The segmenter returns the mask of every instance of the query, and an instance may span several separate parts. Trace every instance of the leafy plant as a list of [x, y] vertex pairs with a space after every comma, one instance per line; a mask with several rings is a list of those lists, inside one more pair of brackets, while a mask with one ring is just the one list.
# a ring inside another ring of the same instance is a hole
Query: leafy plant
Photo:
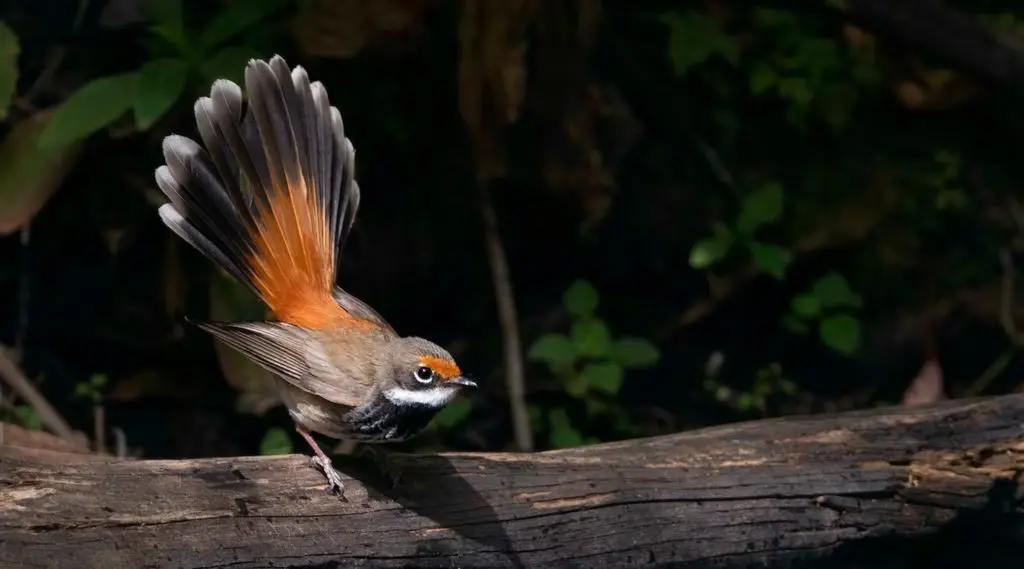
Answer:
[[88, 399], [94, 405], [99, 405], [102, 401], [104, 392], [108, 385], [108, 377], [104, 374], [93, 374], [88, 381], [76, 383], [75, 392], [76, 397]]
[[657, 19], [669, 28], [669, 55], [676, 74], [681, 75], [698, 65], [714, 58], [720, 58], [733, 65], [737, 64], [739, 57], [738, 43], [721, 29], [718, 23], [698, 12], [690, 10], [665, 12]]
[[273, 427], [268, 429], [260, 443], [259, 451], [261, 455], [277, 455], [288, 454], [293, 451], [293, 446], [290, 438], [287, 432], [281, 427]]
[[39, 136], [52, 116], [50, 112], [43, 111], [13, 121], [0, 144], [0, 235], [6, 235], [25, 227], [63, 183], [70, 168], [76, 161], [80, 144], [74, 144], [54, 149], [43, 150], [38, 146]]
[[832, 37], [819, 33], [811, 33], [802, 23], [802, 16], [784, 10], [760, 8], [753, 11], [762, 49], [751, 49], [745, 62], [749, 75], [749, 89], [752, 96], [773, 97], [788, 104], [788, 117], [792, 124], [802, 127], [810, 118], [819, 118], [837, 131], [847, 127], [852, 108], [857, 102], [863, 87], [878, 87], [881, 83], [881, 77], [872, 52], [852, 42], [843, 43]]
[[14, 413], [20, 424], [26, 428], [34, 430], [39, 430], [43, 428], [43, 423], [41, 418], [35, 408], [26, 404], [21, 404], [14, 407]]
[[[83, 85], [58, 106], [52, 119], [40, 138], [40, 146], [44, 148], [60, 147], [89, 136], [113, 123], [126, 113], [132, 111], [136, 128], [141, 131], [149, 128], [170, 110], [186, 91], [190, 77], [200, 77], [204, 84], [219, 78], [228, 78], [238, 82], [248, 59], [259, 56], [258, 49], [245, 45], [225, 45], [231, 40], [289, 4], [291, 0], [249, 0], [229, 3], [200, 30], [185, 29], [181, 0], [147, 0], [142, 7], [151, 24], [149, 43], [155, 56], [135, 71], [92, 79]], [[0, 31], [0, 66], [2, 62], [2, 31]]]
[[758, 230], [779, 220], [783, 212], [783, 196], [782, 187], [776, 183], [770, 183], [749, 194], [743, 199], [740, 210], [731, 226], [720, 223], [714, 224], [712, 236], [700, 240], [692, 247], [689, 260], [692, 267], [699, 270], [710, 267], [726, 258], [730, 251], [737, 248], [746, 250], [757, 267], [777, 278], [782, 279], [792, 259], [791, 251], [780, 245], [760, 240], [755, 237]]
[[726, 404], [742, 412], [757, 412], [763, 415], [768, 414], [768, 406], [771, 398], [780, 395], [790, 396], [796, 392], [796, 383], [783, 376], [781, 364], [773, 363], [758, 370], [751, 389], [747, 391], [739, 390], [724, 384], [713, 378], [705, 379], [703, 386], [720, 402]]
[[[712, 236], [698, 241], [691, 250], [690, 263], [694, 269], [704, 269], [722, 261], [733, 248], [746, 248], [755, 266], [778, 279], [785, 278], [787, 268], [792, 260], [792, 253], [782, 246], [757, 239], [756, 234], [759, 229], [779, 220], [783, 212], [783, 193], [780, 184], [770, 183], [746, 196], [742, 202], [740, 210], [731, 226], [720, 223], [714, 224]], [[859, 347], [861, 339], [860, 321], [848, 310], [861, 307], [862, 299], [853, 292], [842, 275], [832, 272], [818, 279], [809, 290], [796, 296], [792, 301], [790, 314], [783, 322], [792, 329], [805, 332], [811, 324], [816, 324], [821, 341], [834, 350], [845, 355], [852, 355]]]
[[861, 297], [853, 292], [845, 278], [837, 272], [830, 272], [813, 282], [810, 289], [793, 297], [790, 307], [790, 313], [784, 321], [793, 331], [806, 332], [810, 326], [816, 324], [821, 341], [834, 350], [845, 355], [851, 355], [859, 348], [861, 340], [861, 330], [860, 321], [850, 312], [863, 304]]
[[[594, 413], [608, 410], [608, 406], [602, 404], [601, 397], [614, 397], [621, 389], [627, 370], [653, 366], [660, 358], [659, 350], [646, 339], [630, 336], [614, 338], [603, 320], [596, 315], [600, 295], [591, 284], [584, 280], [577, 280], [569, 286], [563, 295], [563, 303], [572, 320], [568, 334], [550, 332], [537, 338], [528, 349], [528, 359], [545, 363], [571, 397], [585, 401], [589, 410]], [[552, 445], [558, 447], [573, 446], [583, 438], [577, 433], [573, 435], [568, 429], [574, 429], [565, 409], [556, 408], [548, 418], [552, 430], [551, 439]]]

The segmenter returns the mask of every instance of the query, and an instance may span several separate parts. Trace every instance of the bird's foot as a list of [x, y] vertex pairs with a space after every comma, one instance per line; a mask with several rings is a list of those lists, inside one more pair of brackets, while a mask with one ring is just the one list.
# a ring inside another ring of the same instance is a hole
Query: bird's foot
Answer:
[[312, 464], [323, 472], [328, 482], [328, 491], [335, 493], [343, 500], [347, 501], [344, 495], [344, 485], [338, 472], [334, 468], [329, 458], [318, 456], [313, 456], [311, 459]]

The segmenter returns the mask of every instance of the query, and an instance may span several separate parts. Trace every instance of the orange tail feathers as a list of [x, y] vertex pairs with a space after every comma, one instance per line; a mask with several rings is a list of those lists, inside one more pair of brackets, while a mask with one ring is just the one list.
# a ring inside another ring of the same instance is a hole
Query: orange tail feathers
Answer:
[[286, 190], [270, 196], [262, 203], [257, 203], [258, 218], [263, 222], [254, 228], [253, 237], [254, 251], [249, 261], [253, 275], [253, 281], [261, 297], [274, 314], [283, 321], [300, 326], [315, 328], [326, 327], [348, 319], [347, 314], [334, 300], [332, 294], [334, 282], [334, 251], [326, 223], [326, 216], [315, 195], [308, 191], [308, 187], [301, 179], [298, 188], [289, 183]]
[[302, 66], [292, 69], [277, 55], [268, 62], [252, 60], [244, 73], [249, 105], [242, 117], [241, 88], [227, 80], [215, 81], [209, 97], [200, 98], [195, 105], [196, 120], [205, 149], [186, 137], [171, 135], [163, 143], [166, 164], [157, 169], [156, 181], [171, 202], [160, 207], [161, 218], [172, 230], [255, 292], [281, 321], [308, 328], [371, 324], [344, 309], [333, 296], [337, 254], [350, 230], [359, 204], [359, 188], [354, 179], [354, 148], [345, 136], [340, 112], [330, 105], [325, 88], [318, 82], [311, 84]]

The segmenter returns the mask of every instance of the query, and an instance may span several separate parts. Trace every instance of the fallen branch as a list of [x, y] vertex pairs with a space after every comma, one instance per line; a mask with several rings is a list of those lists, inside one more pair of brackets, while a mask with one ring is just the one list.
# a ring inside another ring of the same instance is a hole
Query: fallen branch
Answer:
[[7, 353], [6, 348], [0, 344], [0, 381], [8, 384], [20, 399], [33, 408], [43, 424], [48, 429], [69, 443], [82, 448], [88, 448], [88, 442], [84, 435], [73, 430], [58, 412], [22, 372]]
[[379, 468], [357, 459], [338, 461], [337, 466], [360, 479], [347, 484], [347, 504], [325, 493], [322, 478], [302, 456], [133, 461], [53, 455], [32, 461], [7, 446], [0, 446], [0, 563], [5, 567], [87, 568], [312, 567], [719, 567], [774, 566], [839, 567], [879, 565], [894, 567], [1019, 567], [1024, 543], [1024, 509], [1018, 484], [1024, 465], [1024, 394], [984, 399], [737, 424], [661, 437], [532, 454], [383, 455]]

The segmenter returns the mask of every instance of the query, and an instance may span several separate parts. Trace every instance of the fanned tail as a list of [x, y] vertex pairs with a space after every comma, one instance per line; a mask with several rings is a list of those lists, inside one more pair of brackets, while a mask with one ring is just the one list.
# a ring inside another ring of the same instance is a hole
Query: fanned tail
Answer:
[[251, 60], [244, 72], [248, 103], [244, 116], [241, 88], [229, 80], [215, 80], [209, 97], [201, 97], [193, 107], [203, 147], [185, 136], [169, 135], [162, 144], [166, 163], [155, 171], [156, 183], [171, 201], [158, 209], [163, 221], [175, 233], [256, 293], [280, 320], [302, 327], [315, 328], [366, 321], [341, 307], [333, 295], [337, 251], [342, 248], [359, 206], [360, 190], [354, 178], [354, 147], [345, 136], [341, 113], [330, 104], [325, 88], [318, 82], [311, 83], [301, 65], [291, 70], [279, 55], [269, 61]]

